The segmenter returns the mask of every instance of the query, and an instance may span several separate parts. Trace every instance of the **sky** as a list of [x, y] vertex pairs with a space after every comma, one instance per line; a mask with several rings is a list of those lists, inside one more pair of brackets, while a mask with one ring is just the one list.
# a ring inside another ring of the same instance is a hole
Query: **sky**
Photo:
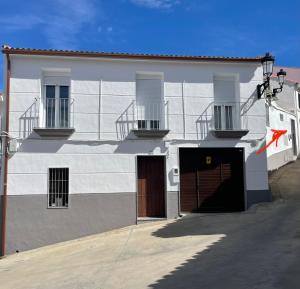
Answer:
[[[255, 56], [264, 54], [268, 51], [276, 56], [276, 65], [296, 67], [300, 67], [300, 0], [277, 1], [234, 0], [106, 0], [11, 0], [1, 1], [0, 18], [0, 43], [16, 47], [83, 50], [113, 52], [149, 53], [191, 55]], [[3, 86], [3, 69], [0, 70], [0, 92]], [[3, 62], [1, 57], [0, 64], [2, 69]]]

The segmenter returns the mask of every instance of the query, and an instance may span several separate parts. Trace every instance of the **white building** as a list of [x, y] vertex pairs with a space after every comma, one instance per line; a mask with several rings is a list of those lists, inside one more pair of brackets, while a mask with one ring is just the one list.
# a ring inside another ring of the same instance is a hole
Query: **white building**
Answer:
[[267, 153], [268, 163], [268, 169], [272, 170], [276, 169], [289, 162], [296, 160], [300, 153], [299, 147], [300, 143], [300, 89], [299, 85], [300, 79], [300, 68], [274, 67], [274, 76], [271, 80], [271, 86], [274, 88], [279, 87], [278, 81], [275, 74], [281, 69], [284, 69], [287, 73], [287, 77], [286, 77], [282, 92], [278, 95], [278, 99], [270, 105], [267, 105], [267, 121], [267, 128], [268, 130], [267, 139], [272, 139], [272, 134], [271, 129], [283, 129], [287, 130], [287, 134], [280, 139], [278, 143], [278, 147], [273, 146], [269, 148]]
[[28, 249], [128, 225], [135, 224], [140, 217], [177, 217], [181, 212], [208, 211], [238, 211], [246, 209], [253, 204], [271, 199], [268, 182], [266, 153], [256, 156], [256, 150], [265, 144], [266, 130], [265, 99], [257, 100], [256, 86], [264, 81], [260, 58], [168, 56], [24, 49], [4, 47], [5, 77], [5, 92], [6, 121], [2, 130], [8, 132], [8, 156], [3, 160], [2, 187], [2, 254]]

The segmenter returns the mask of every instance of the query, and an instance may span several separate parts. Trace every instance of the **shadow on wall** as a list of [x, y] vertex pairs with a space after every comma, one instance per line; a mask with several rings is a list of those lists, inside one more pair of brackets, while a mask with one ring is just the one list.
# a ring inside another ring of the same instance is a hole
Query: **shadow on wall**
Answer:
[[135, 112], [135, 103], [133, 100], [131, 103], [120, 116], [116, 121], [116, 127], [117, 139], [122, 140], [126, 139], [130, 134], [131, 132], [131, 130], [133, 130], [135, 126], [135, 116], [134, 118]]
[[38, 124], [38, 102], [36, 99], [35, 102], [20, 116], [19, 121], [19, 137], [22, 138], [26, 138], [30, 136], [32, 134], [33, 128], [37, 126]]
[[[212, 289], [237, 288], [241, 289], [258, 288], [297, 288], [297, 286], [278, 287], [274, 285], [280, 285], [287, 266], [292, 265], [291, 261], [298, 264], [293, 271], [297, 271], [296, 278], [299, 274], [299, 258], [291, 258], [291, 253], [287, 252], [286, 244], [294, 237], [294, 230], [286, 231], [288, 220], [282, 216], [295, 213], [296, 209], [292, 212], [287, 207], [277, 207], [276, 211], [259, 208], [254, 212], [204, 215], [191, 215], [169, 224], [153, 233], [156, 238], [177, 238], [189, 236], [202, 236], [205, 243], [217, 236], [221, 236], [220, 240], [214, 243], [195, 254], [191, 258], [186, 260], [168, 274], [148, 287], [154, 289], [186, 288], [191, 289], [207, 288]], [[300, 246], [296, 246], [293, 256], [298, 256], [300, 252]], [[282, 242], [278, 242], [278, 235], [284, 236]], [[197, 246], [201, 247], [201, 240]], [[274, 258], [276, 256], [280, 256], [280, 259]], [[291, 286], [294, 281], [289, 281]]]

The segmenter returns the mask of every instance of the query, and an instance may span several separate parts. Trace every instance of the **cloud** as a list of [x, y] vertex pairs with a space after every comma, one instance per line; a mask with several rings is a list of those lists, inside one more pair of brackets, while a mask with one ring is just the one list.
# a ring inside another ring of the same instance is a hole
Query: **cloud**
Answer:
[[15, 15], [13, 16], [5, 16], [0, 17], [0, 25], [7, 30], [26, 30], [31, 29], [36, 26], [44, 23], [43, 19], [37, 16], [33, 15], [26, 15], [26, 19], [23, 15]]
[[3, 29], [7, 31], [15, 30], [21, 30], [39, 29], [45, 37], [51, 47], [61, 49], [75, 49], [77, 46], [77, 40], [79, 33], [83, 30], [85, 26], [93, 22], [95, 18], [97, 10], [94, 3], [94, 0], [53, 0], [50, 7], [46, 7], [39, 11], [39, 15], [37, 15], [30, 13], [19, 15], [12, 15], [4, 17], [0, 17], [0, 23]]
[[168, 9], [172, 8], [180, 3], [180, 1], [174, 0], [175, 1], [171, 0], [130, 0], [132, 3], [142, 7], [144, 7], [152, 9]]
[[77, 36], [84, 26], [93, 21], [96, 13], [96, 10], [93, 1], [89, 0], [54, 0], [53, 2], [55, 3], [56, 9], [54, 14], [49, 16], [47, 24], [45, 25], [44, 32], [51, 46], [56, 47], [63, 49], [72, 49], [76, 48]]

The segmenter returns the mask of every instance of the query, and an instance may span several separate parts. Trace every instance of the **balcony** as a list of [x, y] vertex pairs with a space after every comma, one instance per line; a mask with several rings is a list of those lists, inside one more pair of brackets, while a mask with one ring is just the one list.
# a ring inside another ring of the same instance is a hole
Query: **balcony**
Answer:
[[246, 110], [243, 103], [235, 102], [226, 102], [222, 103], [216, 102], [212, 104], [212, 128], [211, 132], [213, 133], [215, 137], [220, 138], [240, 138], [244, 136], [249, 132], [248, 127], [248, 120]]
[[67, 98], [49, 98], [45, 99], [38, 99], [36, 107], [39, 108], [35, 111], [36, 115], [35, 119], [36, 119], [33, 129], [36, 133], [42, 137], [68, 137], [75, 132], [74, 125], [74, 100]]
[[168, 118], [168, 102], [165, 101], [149, 102], [141, 104], [137, 104], [134, 100], [130, 105], [122, 114], [118, 119], [116, 123], [119, 136], [122, 139], [126, 138], [132, 132], [136, 137], [141, 138], [162, 138], [169, 133], [168, 125], [169, 127]]

